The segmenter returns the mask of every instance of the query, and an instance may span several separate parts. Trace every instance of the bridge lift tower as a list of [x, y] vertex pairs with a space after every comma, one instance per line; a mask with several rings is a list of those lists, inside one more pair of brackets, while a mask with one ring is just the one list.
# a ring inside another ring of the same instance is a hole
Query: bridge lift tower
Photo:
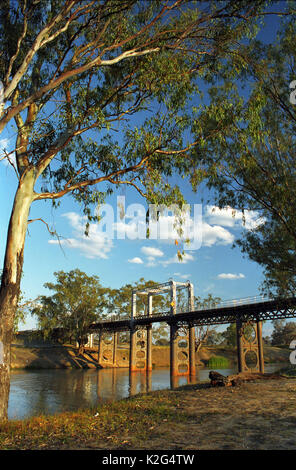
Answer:
[[[184, 289], [187, 291], [187, 311], [190, 312], [194, 311], [194, 292], [193, 285], [190, 281], [184, 282], [177, 282], [171, 279], [170, 281], [150, 287], [145, 288], [132, 291], [131, 312], [130, 343], [130, 372], [142, 370], [152, 370], [152, 324], [142, 327], [133, 327], [133, 320], [139, 316], [137, 309], [137, 296], [142, 295], [147, 296], [147, 316], [153, 316], [153, 295], [157, 295], [170, 292], [170, 313], [172, 316], [178, 313], [177, 296], [177, 291]], [[195, 327], [189, 323], [180, 325], [174, 321], [168, 323], [170, 327], [170, 370], [171, 376], [186, 375], [196, 375], [195, 362]]]

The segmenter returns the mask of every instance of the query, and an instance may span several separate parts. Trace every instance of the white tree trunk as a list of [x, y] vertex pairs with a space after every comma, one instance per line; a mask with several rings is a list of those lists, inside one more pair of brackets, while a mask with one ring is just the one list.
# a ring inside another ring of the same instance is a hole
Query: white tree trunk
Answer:
[[18, 301], [23, 263], [23, 254], [29, 214], [31, 204], [33, 200], [35, 178], [33, 171], [27, 171], [21, 177], [15, 197], [8, 230], [6, 248], [0, 292], [0, 349], [2, 352], [0, 359], [0, 421], [7, 419], [7, 413], [10, 383], [10, 351], [13, 334], [14, 317]]

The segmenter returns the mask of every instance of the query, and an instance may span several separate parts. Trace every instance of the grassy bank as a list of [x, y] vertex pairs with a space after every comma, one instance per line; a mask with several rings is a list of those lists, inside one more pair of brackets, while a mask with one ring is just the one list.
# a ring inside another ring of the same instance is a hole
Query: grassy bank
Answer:
[[203, 383], [182, 387], [178, 389], [153, 392], [109, 404], [102, 404], [99, 408], [51, 416], [43, 416], [22, 421], [13, 421], [0, 425], [0, 449], [158, 449], [162, 450], [171, 449], [294, 449], [296, 434], [296, 379], [279, 377], [279, 378], [245, 383], [237, 387], [210, 388], [209, 383]]

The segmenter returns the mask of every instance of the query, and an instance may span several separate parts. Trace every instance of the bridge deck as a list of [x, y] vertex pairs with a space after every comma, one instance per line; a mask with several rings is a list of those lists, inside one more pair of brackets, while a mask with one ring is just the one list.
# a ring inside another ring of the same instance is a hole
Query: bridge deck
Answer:
[[115, 317], [111, 320], [106, 320], [96, 323], [90, 324], [90, 331], [101, 331], [99, 330], [112, 331], [127, 330], [133, 327], [146, 326], [154, 323], [161, 322], [182, 324], [189, 323], [196, 326], [225, 324], [234, 322], [239, 319], [243, 322], [281, 319], [288, 318], [296, 318], [296, 297], [292, 297], [287, 299], [275, 299], [261, 300], [260, 302], [250, 301], [247, 304], [236, 300], [226, 303], [222, 303], [215, 307], [180, 313], [173, 315], [169, 312], [160, 312], [147, 316], [138, 316], [133, 319], [129, 317], [121, 319]]

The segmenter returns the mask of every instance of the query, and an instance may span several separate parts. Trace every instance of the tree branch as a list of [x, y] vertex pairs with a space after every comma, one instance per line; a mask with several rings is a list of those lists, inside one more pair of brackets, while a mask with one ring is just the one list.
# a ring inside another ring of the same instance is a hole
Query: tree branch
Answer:
[[[87, 180], [76, 183], [70, 186], [65, 187], [64, 189], [58, 192], [35, 193], [34, 200], [52, 199], [56, 199], [61, 197], [68, 193], [73, 191], [82, 189], [88, 186], [91, 186], [105, 181], [109, 181], [115, 178], [127, 173], [136, 171], [143, 167], [147, 161], [150, 155], [146, 155], [138, 164], [119, 170], [112, 172], [111, 174], [92, 179]], [[118, 184], [118, 182], [115, 183]]]

